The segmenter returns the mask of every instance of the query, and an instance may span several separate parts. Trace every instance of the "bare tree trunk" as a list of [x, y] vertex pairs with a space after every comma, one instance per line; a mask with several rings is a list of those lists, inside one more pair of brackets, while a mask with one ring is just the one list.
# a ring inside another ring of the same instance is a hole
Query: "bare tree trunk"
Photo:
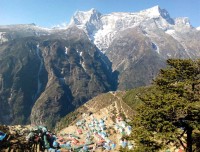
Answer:
[[187, 130], [187, 145], [186, 152], [192, 152], [192, 130], [194, 130], [190, 127], [188, 127]]

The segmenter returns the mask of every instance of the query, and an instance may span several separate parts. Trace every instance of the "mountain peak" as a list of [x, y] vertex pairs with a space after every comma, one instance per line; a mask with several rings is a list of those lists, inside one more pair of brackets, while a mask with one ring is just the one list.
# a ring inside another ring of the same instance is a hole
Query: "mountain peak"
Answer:
[[173, 24], [174, 24], [174, 22], [172, 18], [170, 16], [168, 12], [169, 11], [164, 10], [166, 9], [162, 9], [157, 5], [155, 6], [150, 8], [139, 12], [144, 15], [149, 17], [150, 18], [157, 18], [161, 17], [165, 19], [168, 23]]
[[100, 13], [95, 9], [93, 8], [88, 11], [76, 11], [72, 18], [70, 22], [70, 24], [74, 24], [79, 25], [86, 24], [86, 23], [91, 21], [92, 20], [98, 20], [100, 18], [101, 14], [102, 13]]
[[188, 17], [180, 17], [175, 19], [176, 26], [181, 27], [191, 28], [192, 27], [190, 23], [190, 21]]
[[159, 6], [158, 5], [153, 7], [140, 11], [141, 14], [148, 15], [150, 17], [158, 17], [162, 14], [160, 14], [161, 10]]
[[80, 14], [84, 14], [87, 15], [85, 14], [90, 15], [97, 13], [99, 13], [98, 10], [94, 9], [96, 8], [91, 8], [91, 9], [87, 11], [83, 11], [77, 10], [74, 15], [75, 16]]
[[87, 12], [98, 13], [100, 12], [94, 8], [91, 9]]
[[151, 13], [156, 13], [160, 14], [161, 8], [157, 5], [155, 6], [154, 6], [145, 10], [146, 11], [153, 12]]

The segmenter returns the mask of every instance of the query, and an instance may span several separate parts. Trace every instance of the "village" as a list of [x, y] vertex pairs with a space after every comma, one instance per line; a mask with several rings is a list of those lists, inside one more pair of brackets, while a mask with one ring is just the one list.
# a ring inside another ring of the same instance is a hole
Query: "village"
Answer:
[[97, 114], [91, 114], [88, 118], [85, 113], [84, 115], [83, 113], [82, 118], [83, 119], [78, 120], [74, 126], [70, 126], [67, 128], [62, 130], [59, 135], [58, 141], [60, 145], [61, 149], [77, 150], [84, 151], [119, 151], [119, 147], [125, 148], [132, 149], [134, 144], [133, 141], [129, 141], [122, 137], [129, 136], [131, 133], [132, 127], [124, 120], [120, 116], [116, 118], [116, 122], [112, 122], [114, 121], [108, 116], [103, 117], [103, 118]]

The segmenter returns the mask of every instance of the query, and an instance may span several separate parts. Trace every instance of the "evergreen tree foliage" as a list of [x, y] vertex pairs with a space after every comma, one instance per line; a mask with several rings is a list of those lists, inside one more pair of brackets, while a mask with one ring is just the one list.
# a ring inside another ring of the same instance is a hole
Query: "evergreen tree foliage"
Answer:
[[166, 149], [171, 144], [176, 145], [183, 146], [187, 152], [191, 152], [198, 147], [193, 145], [192, 141], [193, 141], [192, 137], [194, 130], [199, 132], [200, 128], [200, 60], [196, 60], [171, 59], [167, 60], [168, 68], [160, 70], [160, 73], [154, 81], [154, 85], [150, 93], [149, 91], [146, 95], [140, 96], [140, 98], [143, 104], [137, 108], [137, 115], [136, 115], [133, 123], [134, 125], [134, 130], [132, 134], [132, 137], [136, 144], [134, 151], [141, 152], [154, 152], [164, 148]]

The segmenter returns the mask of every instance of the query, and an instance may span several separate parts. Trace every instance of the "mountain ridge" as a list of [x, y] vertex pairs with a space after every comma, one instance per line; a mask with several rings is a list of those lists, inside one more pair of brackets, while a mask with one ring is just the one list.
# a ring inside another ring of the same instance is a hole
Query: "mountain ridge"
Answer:
[[[162, 31], [172, 30], [172, 29], [176, 31], [176, 30], [180, 31], [183, 29], [190, 29], [194, 28], [190, 25], [188, 18], [182, 18], [172, 19], [169, 14], [165, 9], [161, 9], [158, 5], [148, 9], [133, 13], [121, 12], [116, 12], [104, 15], [102, 15], [99, 17], [94, 19], [95, 22], [90, 22], [91, 17], [98, 11], [93, 11], [93, 14], [91, 14], [92, 10], [83, 13], [88, 15], [85, 16], [91, 16], [86, 20], [78, 22], [83, 24], [76, 24], [75, 20], [77, 14], [75, 13], [70, 22], [70, 25], [76, 25], [87, 33], [89, 38], [91, 39], [98, 48], [104, 52], [108, 47], [114, 38], [116, 33], [116, 31], [123, 31], [124, 29], [131, 28], [138, 26], [143, 26], [143, 28], [147, 28], [148, 23], [149, 21], [147, 20], [154, 20], [155, 23], [158, 28], [164, 30]], [[170, 32], [166, 33], [172, 36], [173, 36]], [[91, 25], [94, 28], [90, 28]]]
[[[116, 12], [105, 15], [100, 14], [97, 10], [91, 9], [88, 14], [82, 11], [76, 12], [77, 18], [74, 16], [70, 24], [64, 29], [55, 28], [51, 29], [45, 29], [32, 24], [22, 25], [0, 26], [0, 65], [2, 68], [0, 70], [0, 105], [3, 109], [0, 113], [0, 123], [11, 124], [15, 124], [18, 122], [24, 124], [31, 122], [34, 124], [44, 124], [53, 127], [59, 119], [80, 106], [96, 95], [110, 91], [125, 90], [143, 86], [150, 85], [160, 69], [166, 67], [166, 60], [170, 58], [189, 58], [194, 59], [200, 57], [200, 31], [190, 25], [189, 18], [183, 18], [171, 19], [169, 13], [165, 10], [155, 6], [155, 7], [135, 13], [122, 13]], [[47, 113], [51, 113], [50, 117]]]

